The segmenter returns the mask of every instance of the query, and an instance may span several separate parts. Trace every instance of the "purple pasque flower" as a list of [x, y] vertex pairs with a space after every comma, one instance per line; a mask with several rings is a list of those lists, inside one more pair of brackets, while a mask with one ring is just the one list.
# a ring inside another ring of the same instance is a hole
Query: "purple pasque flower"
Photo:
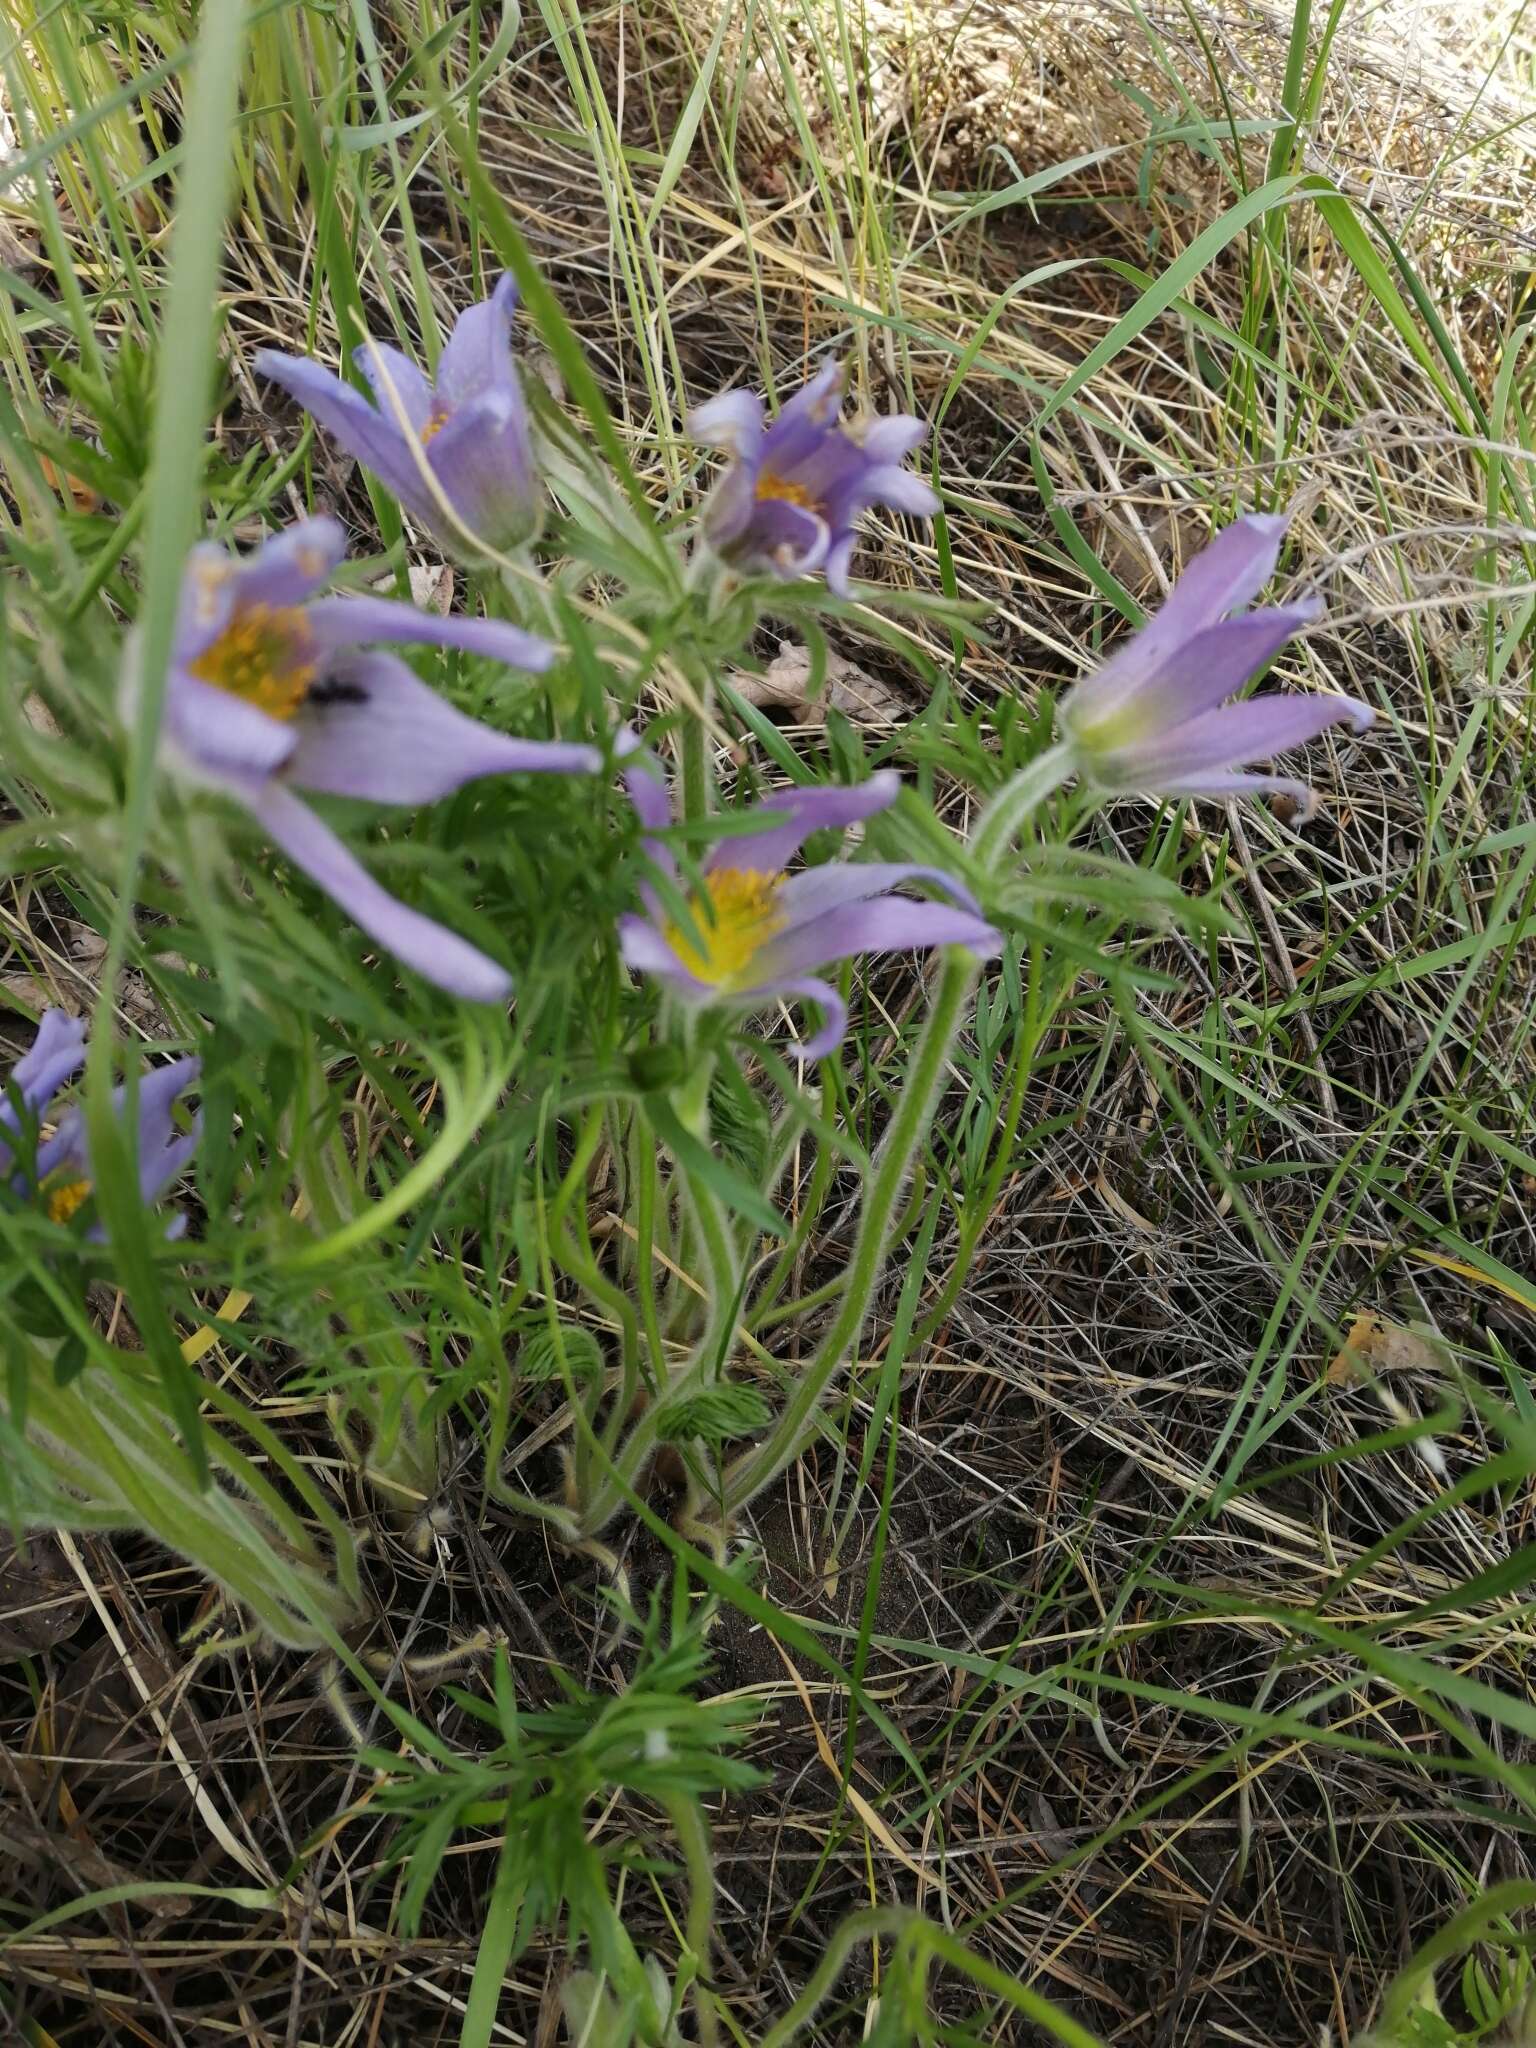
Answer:
[[685, 425], [693, 440], [727, 451], [733, 459], [706, 507], [703, 532], [718, 554], [740, 568], [789, 580], [822, 570], [833, 592], [846, 597], [857, 519], [875, 504], [919, 516], [932, 516], [941, 502], [927, 484], [901, 466], [928, 433], [925, 422], [901, 413], [847, 425], [840, 418], [842, 367], [828, 360], [767, 426], [761, 397], [745, 389], [730, 390], [691, 412]]
[[[500, 1001], [512, 985], [503, 968], [442, 926], [397, 901], [378, 885], [330, 828], [294, 793], [296, 788], [393, 805], [427, 804], [482, 776], [510, 772], [593, 773], [603, 760], [591, 746], [510, 738], [454, 709], [395, 655], [377, 651], [377, 642], [447, 645], [538, 671], [554, 659], [549, 646], [507, 623], [427, 614], [410, 605], [377, 598], [317, 595], [345, 553], [345, 536], [335, 520], [314, 517], [270, 538], [242, 560], [209, 543], [189, 555], [162, 723], [161, 753], [186, 780], [223, 791], [246, 807], [281, 851], [311, 876], [370, 937], [438, 986], [472, 1000]], [[124, 678], [136, 689], [136, 668], [131, 659]]]
[[[655, 977], [674, 998], [692, 1009], [724, 1004], [752, 1009], [776, 999], [805, 998], [821, 1006], [823, 1028], [794, 1049], [806, 1059], [820, 1059], [838, 1047], [846, 1027], [846, 1006], [836, 989], [813, 971], [861, 954], [914, 951], [945, 945], [962, 945], [987, 958], [1002, 944], [966, 887], [942, 870], [909, 862], [831, 862], [786, 876], [787, 866], [812, 832], [858, 823], [894, 803], [900, 780], [893, 771], [880, 771], [860, 785], [797, 787], [775, 793], [748, 811], [720, 819], [722, 830], [735, 827], [706, 856], [695, 887], [680, 874], [670, 849], [655, 836], [672, 822], [668, 797], [656, 759], [626, 732], [619, 737], [625, 783], [643, 829], [641, 843], [650, 861], [686, 895], [687, 927], [672, 917], [652, 883], [640, 884], [646, 915], [626, 914], [620, 921], [621, 954], [630, 967]], [[948, 904], [905, 898], [893, 892], [914, 881], [937, 886], [955, 900]]]
[[1275, 571], [1287, 523], [1285, 514], [1248, 514], [1229, 524], [1183, 571], [1162, 607], [1094, 673], [1076, 684], [1060, 706], [1059, 720], [1074, 767], [1103, 791], [1180, 796], [1283, 791], [1309, 813], [1315, 799], [1306, 784], [1289, 778], [1233, 771], [1303, 744], [1342, 721], [1363, 732], [1375, 721], [1371, 707], [1346, 695], [1271, 695], [1240, 702], [1227, 701], [1303, 627], [1315, 620], [1324, 608], [1317, 599], [1244, 611]]
[[[58, 1092], [86, 1061], [86, 1024], [53, 1007], [43, 1012], [33, 1047], [12, 1069], [0, 1116], [0, 1145], [0, 1174], [8, 1175], [12, 1195], [39, 1203], [50, 1222], [70, 1224], [92, 1203], [97, 1179], [91, 1163], [83, 1113], [77, 1106], [64, 1111], [53, 1134], [38, 1144], [31, 1162], [14, 1171], [17, 1148], [9, 1141], [23, 1136], [23, 1118], [34, 1126], [47, 1112]], [[174, 1121], [176, 1100], [199, 1078], [201, 1063], [196, 1057], [181, 1057], [142, 1076], [137, 1091], [139, 1193], [144, 1206], [152, 1205], [183, 1169], [197, 1149], [202, 1125], [196, 1113], [185, 1130]], [[90, 1241], [103, 1242], [106, 1233], [98, 1222], [90, 1222], [84, 1233]], [[128, 1096], [121, 1086], [112, 1095], [114, 1113], [121, 1116]], [[175, 1216], [166, 1235], [178, 1237], [185, 1228], [184, 1216]]]
[[377, 476], [423, 529], [432, 533], [449, 555], [474, 558], [476, 541], [498, 553], [528, 540], [540, 524], [542, 504], [526, 403], [511, 345], [511, 328], [517, 305], [516, 281], [502, 277], [491, 296], [460, 314], [439, 359], [435, 382], [430, 382], [409, 358], [393, 347], [370, 340], [354, 351], [354, 362], [371, 387], [374, 402], [312, 359], [269, 349], [258, 351], [254, 367], [296, 399], [355, 459]]

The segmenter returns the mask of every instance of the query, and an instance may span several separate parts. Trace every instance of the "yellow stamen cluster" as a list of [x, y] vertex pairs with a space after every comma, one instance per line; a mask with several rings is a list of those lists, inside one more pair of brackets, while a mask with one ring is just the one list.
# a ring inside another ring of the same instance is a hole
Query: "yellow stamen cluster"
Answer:
[[754, 488], [754, 495], [757, 501], [778, 501], [787, 502], [809, 510], [816, 510], [816, 504], [810, 492], [803, 485], [765, 469], [757, 477]]
[[45, 1208], [49, 1220], [57, 1224], [69, 1223], [93, 1192], [90, 1179], [79, 1179], [60, 1183], [46, 1193]]
[[786, 920], [778, 902], [781, 877], [750, 870], [719, 869], [705, 877], [704, 894], [691, 897], [689, 907], [698, 943], [675, 924], [667, 927], [665, 938], [683, 966], [699, 981], [725, 990], [747, 978], [747, 971], [767, 943], [782, 929]]
[[187, 666], [191, 674], [281, 721], [291, 718], [301, 706], [315, 678], [318, 667], [310, 631], [299, 608], [249, 604], [238, 609], [221, 633]]
[[423, 446], [429, 443], [442, 429], [447, 423], [450, 415], [446, 407], [438, 403], [433, 406], [428, 418], [420, 430], [420, 441]]

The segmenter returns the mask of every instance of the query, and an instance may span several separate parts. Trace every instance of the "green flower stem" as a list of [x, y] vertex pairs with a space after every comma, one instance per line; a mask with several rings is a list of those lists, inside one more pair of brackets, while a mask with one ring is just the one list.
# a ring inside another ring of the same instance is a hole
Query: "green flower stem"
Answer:
[[[381, 1330], [368, 1304], [355, 1300], [342, 1265], [335, 1285], [336, 1311], [372, 1371], [349, 1387], [345, 1401], [336, 1401], [331, 1418], [338, 1444], [371, 1485], [410, 1515], [418, 1512], [436, 1493], [440, 1468], [438, 1429], [428, 1410], [434, 1388], [397, 1330]], [[353, 1214], [360, 1195], [351, 1159], [338, 1129], [319, 1149], [314, 1169], [302, 1181], [315, 1222], [334, 1235]], [[365, 1428], [366, 1444], [359, 1443], [353, 1425], [359, 1419]]]
[[1030, 946], [1024, 981], [1024, 1011], [1014, 1055], [1009, 1094], [980, 1190], [970, 1204], [960, 1230], [956, 1254], [936, 1297], [918, 1324], [914, 1343], [923, 1346], [948, 1317], [967, 1277], [979, 1239], [993, 1217], [1000, 1187], [1014, 1160], [1014, 1145], [1028, 1087], [1034, 1075], [1035, 1058], [1045, 1028], [1039, 990], [1044, 965], [1038, 945]]
[[689, 1900], [685, 1932], [697, 1971], [693, 1994], [700, 2048], [717, 2048], [720, 2036], [715, 2000], [707, 1985], [712, 1975], [712, 1945], [715, 1911], [715, 1889], [709, 1832], [696, 1799], [681, 1794], [664, 1802], [678, 1839], [688, 1873]]
[[[740, 1307], [741, 1271], [739, 1255], [726, 1214], [713, 1190], [685, 1175], [688, 1201], [709, 1275], [707, 1321], [686, 1368], [668, 1391], [681, 1396], [717, 1379], [729, 1350]], [[580, 1511], [579, 1526], [583, 1538], [596, 1535], [622, 1504], [655, 1448], [662, 1403], [652, 1399], [615, 1454], [605, 1429], [602, 1451], [609, 1460], [607, 1472], [593, 1486]]]
[[655, 1150], [645, 1139], [643, 1120], [637, 1115], [630, 1120], [629, 1147], [634, 1162], [632, 1178], [636, 1193], [635, 1214], [635, 1281], [650, 1367], [651, 1392], [659, 1390], [666, 1377], [666, 1353], [660, 1325], [657, 1295], [657, 1260], [658, 1242], [658, 1175]]
[[1072, 751], [1065, 743], [1049, 747], [1016, 772], [990, 800], [979, 816], [970, 845], [975, 862], [983, 873], [995, 870], [1007, 857], [1013, 841], [1042, 803], [1069, 779], [1073, 772]]
[[947, 951], [924, 1031], [899, 1098], [896, 1113], [882, 1146], [862, 1212], [858, 1237], [847, 1269], [843, 1305], [770, 1432], [761, 1443], [732, 1462], [724, 1474], [723, 1501], [727, 1516], [737, 1511], [797, 1458], [812, 1428], [817, 1407], [844, 1366], [866, 1318], [872, 1294], [882, 1272], [892, 1231], [899, 1217], [911, 1165], [928, 1132], [942, 1087], [953, 1042], [967, 1009], [979, 968], [971, 955], [958, 949]]

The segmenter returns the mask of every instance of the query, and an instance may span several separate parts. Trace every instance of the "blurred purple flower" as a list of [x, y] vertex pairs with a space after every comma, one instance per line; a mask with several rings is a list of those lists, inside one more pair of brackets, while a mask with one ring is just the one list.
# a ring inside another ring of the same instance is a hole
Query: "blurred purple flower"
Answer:
[[364, 466], [379, 478], [422, 528], [432, 533], [450, 556], [474, 556], [462, 527], [492, 551], [502, 552], [530, 538], [539, 524], [542, 506], [525, 398], [511, 347], [511, 327], [518, 302], [515, 281], [504, 275], [490, 297], [460, 314], [440, 357], [434, 384], [399, 350], [370, 340], [354, 351], [353, 361], [372, 389], [374, 402], [312, 359], [265, 348], [255, 356], [255, 369], [285, 389]]
[[[777, 792], [749, 811], [720, 819], [723, 830], [752, 820], [749, 831], [731, 830], [703, 861], [701, 887], [686, 897], [690, 931], [672, 919], [653, 884], [641, 883], [647, 913], [620, 919], [621, 952], [628, 966], [653, 976], [682, 1004], [700, 1008], [724, 1002], [749, 1008], [792, 997], [812, 1000], [824, 1011], [823, 1028], [795, 1049], [806, 1059], [819, 1059], [835, 1049], [845, 1033], [846, 1007], [836, 989], [810, 971], [859, 955], [962, 945], [987, 958], [1001, 943], [968, 890], [944, 871], [912, 863], [834, 861], [786, 877], [784, 870], [811, 833], [859, 822], [891, 805], [899, 790], [898, 776], [883, 770], [859, 785], [802, 787]], [[686, 886], [669, 849], [654, 836], [670, 824], [670, 805], [658, 763], [626, 732], [620, 740], [626, 786], [643, 828], [642, 845], [651, 862], [681, 888]], [[947, 891], [955, 904], [911, 900], [892, 893], [908, 882], [925, 882]]]
[[734, 458], [705, 508], [704, 535], [722, 557], [741, 568], [790, 580], [822, 570], [834, 592], [846, 597], [857, 519], [874, 504], [920, 516], [931, 516], [941, 502], [927, 484], [900, 466], [927, 434], [926, 424], [913, 416], [896, 414], [847, 426], [840, 419], [842, 368], [829, 360], [765, 427], [763, 399], [744, 389], [731, 390], [691, 412], [686, 424], [692, 439], [726, 451]]
[[[385, 892], [317, 815], [294, 794], [294, 787], [397, 806], [428, 804], [477, 778], [507, 772], [593, 773], [603, 758], [588, 746], [510, 738], [452, 708], [396, 656], [369, 649], [378, 641], [450, 646], [537, 671], [549, 666], [553, 651], [544, 643], [502, 622], [441, 617], [386, 599], [316, 595], [344, 555], [345, 537], [335, 520], [316, 517], [269, 538], [251, 555], [237, 560], [212, 543], [198, 546], [189, 556], [160, 739], [169, 766], [189, 780], [224, 791], [247, 808], [286, 857], [303, 869], [377, 942], [437, 985], [472, 1000], [500, 1001], [510, 989], [510, 976], [486, 955]], [[131, 659], [125, 680], [137, 688]]]
[[1319, 599], [1244, 611], [1275, 570], [1288, 518], [1283, 514], [1249, 514], [1230, 523], [1186, 568], [1163, 605], [1101, 668], [1072, 688], [1060, 707], [1060, 723], [1074, 767], [1103, 791], [1180, 796], [1283, 791], [1309, 813], [1315, 799], [1306, 784], [1289, 778], [1233, 772], [1245, 763], [1270, 759], [1345, 721], [1364, 732], [1375, 720], [1369, 705], [1343, 695], [1271, 695], [1240, 702], [1227, 702], [1296, 632], [1322, 614]]
[[[199, 1142], [201, 1118], [194, 1114], [187, 1129], [178, 1129], [173, 1112], [178, 1098], [198, 1080], [201, 1063], [196, 1057], [181, 1057], [142, 1076], [137, 1091], [139, 1191], [142, 1202], [149, 1207], [186, 1166]], [[53, 1135], [38, 1145], [30, 1168], [12, 1173], [16, 1147], [0, 1136], [0, 1173], [9, 1174], [12, 1194], [39, 1201], [51, 1222], [68, 1224], [93, 1200], [96, 1178], [90, 1160], [83, 1113], [75, 1106], [64, 1112]], [[46, 1114], [55, 1096], [85, 1062], [86, 1024], [52, 1008], [44, 1011], [33, 1046], [11, 1072], [5, 1100], [0, 1101], [0, 1130], [17, 1139], [23, 1135], [22, 1114], [33, 1125]], [[125, 1088], [113, 1091], [113, 1111], [120, 1116], [128, 1098]], [[84, 1231], [90, 1241], [103, 1241], [106, 1233], [98, 1222]], [[185, 1228], [184, 1216], [175, 1216], [166, 1235], [178, 1237]]]

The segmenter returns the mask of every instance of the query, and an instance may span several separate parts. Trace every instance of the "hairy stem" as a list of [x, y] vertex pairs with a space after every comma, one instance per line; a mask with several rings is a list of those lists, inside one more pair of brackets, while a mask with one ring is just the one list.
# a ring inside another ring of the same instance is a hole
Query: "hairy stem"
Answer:
[[767, 1438], [734, 1461], [724, 1476], [723, 1501], [727, 1516], [743, 1506], [799, 1456], [821, 1401], [844, 1367], [861, 1330], [883, 1267], [913, 1161], [929, 1130], [953, 1042], [965, 1014], [978, 969], [973, 957], [957, 948], [947, 952], [925, 1028], [900, 1095], [863, 1208], [857, 1241], [847, 1270], [843, 1304]]

